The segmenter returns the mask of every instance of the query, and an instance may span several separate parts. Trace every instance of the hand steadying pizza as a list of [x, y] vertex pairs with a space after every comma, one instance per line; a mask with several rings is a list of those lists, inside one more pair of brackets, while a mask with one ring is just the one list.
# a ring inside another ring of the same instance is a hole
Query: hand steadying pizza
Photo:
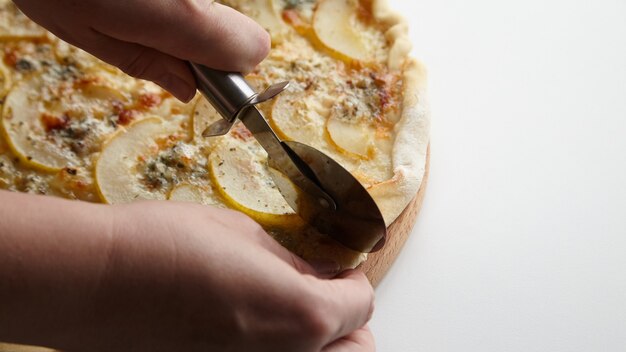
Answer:
[[[72, 351], [330, 351], [374, 351], [374, 343], [366, 324], [373, 310], [373, 291], [363, 273], [349, 271], [327, 280], [311, 266], [283, 249], [250, 219], [236, 212], [189, 204], [143, 202], [120, 206], [104, 206], [0, 191], [0, 341], [45, 345]], [[53, 1], [15, 0], [25, 13], [63, 39], [86, 50], [132, 75], [154, 81], [185, 101], [195, 92], [195, 84], [184, 60], [192, 60], [218, 69], [247, 71], [265, 57], [269, 47], [269, 38], [261, 28], [241, 14], [210, 1], [196, 0], [57, 0]]]

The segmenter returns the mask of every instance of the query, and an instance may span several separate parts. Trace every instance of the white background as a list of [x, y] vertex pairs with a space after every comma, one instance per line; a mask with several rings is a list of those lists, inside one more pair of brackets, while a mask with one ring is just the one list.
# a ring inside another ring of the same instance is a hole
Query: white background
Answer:
[[547, 351], [626, 352], [626, 0], [529, 0], [517, 1], [461, 0], [390, 0], [410, 21], [415, 56], [427, 64], [433, 120], [431, 177], [418, 223], [394, 267], [377, 290], [377, 310], [371, 324], [380, 352], [516, 352]]

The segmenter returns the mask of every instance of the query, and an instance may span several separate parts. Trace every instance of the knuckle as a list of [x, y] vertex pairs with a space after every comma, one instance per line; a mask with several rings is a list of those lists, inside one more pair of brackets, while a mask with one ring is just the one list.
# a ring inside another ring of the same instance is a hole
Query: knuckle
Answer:
[[[252, 19], [232, 10], [226, 11], [218, 4], [213, 1], [193, 1], [196, 3], [191, 5], [187, 19], [192, 26], [201, 30], [211, 28], [202, 39], [213, 46], [218, 46], [234, 54], [232, 59], [219, 63], [213, 63], [223, 69], [235, 70], [245, 72], [249, 72], [268, 55], [271, 47], [271, 39], [270, 34]], [[231, 28], [234, 23], [236, 28]]]
[[239, 224], [246, 229], [256, 234], [265, 233], [263, 229], [260, 224], [250, 217], [241, 213], [239, 213]]
[[259, 238], [267, 236], [265, 231], [260, 224], [250, 217], [241, 212], [233, 211], [232, 213], [233, 217], [232, 220], [236, 227], [240, 229], [242, 233], [247, 234], [254, 238]]
[[128, 75], [139, 78], [148, 78], [147, 75], [150, 67], [154, 61], [153, 55], [150, 55], [146, 48], [142, 48], [137, 51], [131, 55], [119, 60], [115, 65]]
[[373, 287], [370, 286], [370, 302], [369, 309], [367, 317], [367, 321], [371, 320], [371, 319], [373, 316], [375, 309], [376, 304], [375, 301], [376, 300], [375, 296], [375, 292], [373, 288]]
[[184, 10], [180, 12], [185, 14], [185, 19], [190, 26], [194, 28], [202, 28], [207, 26], [207, 24], [213, 25], [209, 20], [213, 20], [215, 6], [215, 1], [213, 0], [202, 1], [192, 0], [183, 0], [178, 2], [178, 6]]
[[300, 330], [303, 335], [302, 338], [311, 340], [314, 342], [324, 341], [329, 336], [333, 334], [333, 327], [329, 318], [329, 315], [325, 313], [324, 309], [323, 298], [317, 293], [312, 293], [306, 299], [302, 300], [298, 312], [300, 317], [299, 321], [301, 325]]
[[308, 272], [310, 271], [308, 267], [306, 265], [303, 260], [302, 260], [294, 254], [290, 252], [288, 253], [289, 257], [289, 261], [291, 265], [292, 266], [298, 271], [304, 273]]
[[304, 331], [308, 337], [314, 340], [312, 341], [322, 341], [332, 334], [331, 325], [326, 315], [322, 314], [321, 310], [316, 309], [312, 304], [309, 309], [303, 312], [302, 324], [303, 324]]
[[359, 292], [363, 294], [362, 298], [364, 304], [368, 303], [366, 315], [366, 320], [369, 321], [373, 315], [375, 307], [375, 292], [373, 287], [366, 276], [362, 271], [354, 269], [350, 271], [353, 276], [359, 280], [357, 282], [359, 286]]

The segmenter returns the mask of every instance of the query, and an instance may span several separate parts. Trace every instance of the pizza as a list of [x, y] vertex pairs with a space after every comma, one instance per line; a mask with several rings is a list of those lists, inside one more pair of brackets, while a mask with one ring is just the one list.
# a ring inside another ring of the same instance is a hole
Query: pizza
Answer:
[[[365, 254], [349, 250], [308, 226], [289, 207], [274, 184], [267, 163], [267, 155], [247, 129], [238, 122], [226, 136], [204, 138], [202, 134], [206, 127], [221, 118], [209, 103], [199, 95], [186, 105], [153, 83], [132, 78], [85, 52], [64, 42], [29, 20], [8, 0], [0, 3], [0, 94], [2, 105], [0, 124], [0, 188], [20, 192], [34, 193], [92, 202], [115, 204], [144, 200], [185, 201], [238, 210], [255, 219], [280, 243], [305, 259], [333, 260], [345, 268], [354, 267], [365, 260]], [[256, 20], [272, 35], [272, 49], [267, 59], [246, 76], [257, 91], [279, 81], [291, 80], [289, 88], [275, 99], [258, 106], [281, 139], [303, 142], [331, 156], [352, 173], [367, 188], [381, 210], [388, 226], [394, 221], [416, 195], [424, 175], [429, 134], [430, 118], [426, 100], [425, 71], [419, 62], [411, 58], [406, 23], [389, 9], [383, 0], [224, 0], [224, 4], [231, 6]]]

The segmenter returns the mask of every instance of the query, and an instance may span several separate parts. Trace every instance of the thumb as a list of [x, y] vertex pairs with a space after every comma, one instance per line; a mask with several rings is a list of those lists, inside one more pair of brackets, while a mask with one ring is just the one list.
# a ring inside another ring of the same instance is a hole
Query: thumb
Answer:
[[317, 281], [321, 286], [326, 298], [326, 303], [320, 306], [320, 309], [324, 310], [332, 323], [330, 329], [331, 337], [325, 342], [330, 343], [350, 334], [366, 325], [372, 316], [374, 309], [374, 291], [365, 275], [361, 272], [357, 270], [347, 270], [332, 280], [321, 280]]

